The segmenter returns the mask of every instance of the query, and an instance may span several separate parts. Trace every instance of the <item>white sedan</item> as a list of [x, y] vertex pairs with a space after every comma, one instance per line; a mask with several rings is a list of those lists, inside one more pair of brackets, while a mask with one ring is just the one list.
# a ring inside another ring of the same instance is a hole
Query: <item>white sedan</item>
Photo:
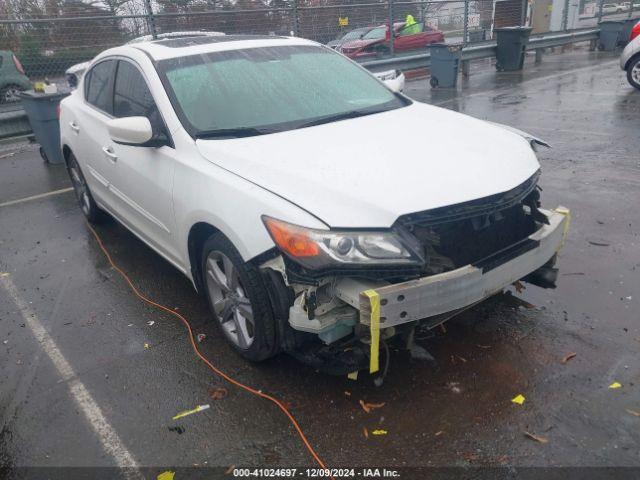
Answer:
[[537, 185], [540, 169], [533, 147], [541, 141], [512, 129], [413, 101], [390, 88], [354, 62], [324, 46], [298, 38], [227, 36], [157, 40], [107, 50], [92, 61], [77, 90], [61, 103], [61, 145], [83, 214], [93, 223], [108, 212], [191, 280], [197, 291], [208, 297], [213, 315], [232, 346], [248, 360], [263, 360], [281, 351], [304, 352], [307, 359], [339, 358], [330, 370], [336, 373], [373, 365], [380, 344], [393, 337], [410, 347], [417, 324], [429, 327], [522, 279], [544, 286], [552, 286], [556, 270], [552, 267], [566, 232], [568, 210], [542, 210]]

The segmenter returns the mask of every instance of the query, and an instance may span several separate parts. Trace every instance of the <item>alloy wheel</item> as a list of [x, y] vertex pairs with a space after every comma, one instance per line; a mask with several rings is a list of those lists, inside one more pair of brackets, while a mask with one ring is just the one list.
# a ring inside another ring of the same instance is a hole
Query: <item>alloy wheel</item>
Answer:
[[255, 327], [254, 322], [254, 317], [250, 301], [240, 280], [238, 270], [224, 253], [217, 251], [212, 251], [207, 255], [206, 266], [206, 282], [214, 312], [226, 335], [235, 345], [244, 350], [250, 347], [254, 340]]
[[3, 99], [5, 103], [9, 103], [16, 102], [20, 100], [19, 94], [21, 90], [17, 87], [13, 86], [11, 86], [4, 90], [4, 97]]
[[631, 76], [635, 83], [639, 85], [640, 85], [640, 61], [639, 61], [632, 67]]

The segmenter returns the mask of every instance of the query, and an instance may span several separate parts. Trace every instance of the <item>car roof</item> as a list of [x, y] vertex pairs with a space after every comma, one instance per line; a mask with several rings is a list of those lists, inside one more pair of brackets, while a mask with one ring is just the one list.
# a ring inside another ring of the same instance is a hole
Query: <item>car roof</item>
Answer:
[[[155, 60], [160, 60], [219, 51], [275, 46], [294, 45], [320, 45], [315, 42], [295, 37], [264, 36], [256, 35], [224, 35], [222, 36], [202, 36], [161, 39], [127, 45], [123, 48], [133, 48], [142, 50]], [[109, 49], [100, 56], [108, 55]], [[117, 51], [122, 51], [120, 46]]]
[[[219, 36], [223, 36], [226, 34], [222, 32], [212, 31], [175, 31], [173, 32], [167, 32], [158, 34], [156, 38], [157, 39], [183, 38], [188, 37], [202, 37]], [[127, 44], [141, 43], [147, 41], [153, 41], [154, 39], [152, 35], [146, 35], [139, 37], [135, 38], [127, 42]]]

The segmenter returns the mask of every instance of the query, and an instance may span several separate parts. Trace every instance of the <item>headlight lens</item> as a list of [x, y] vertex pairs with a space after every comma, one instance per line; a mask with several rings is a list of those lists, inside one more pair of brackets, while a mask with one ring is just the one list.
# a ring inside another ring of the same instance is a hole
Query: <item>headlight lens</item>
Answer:
[[263, 221], [272, 238], [280, 250], [290, 258], [304, 267], [311, 269], [320, 269], [335, 266], [381, 266], [404, 265], [424, 265], [424, 259], [420, 252], [419, 244], [413, 237], [398, 231], [337, 231], [309, 229], [278, 220], [267, 216], [263, 216]]

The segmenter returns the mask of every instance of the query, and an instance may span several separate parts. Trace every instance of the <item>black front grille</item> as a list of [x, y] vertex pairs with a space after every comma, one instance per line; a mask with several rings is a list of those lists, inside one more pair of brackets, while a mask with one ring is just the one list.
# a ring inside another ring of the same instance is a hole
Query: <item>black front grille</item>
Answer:
[[415, 225], [431, 225], [469, 218], [496, 211], [502, 210], [520, 203], [536, 188], [540, 173], [539, 169], [534, 175], [518, 186], [506, 192], [501, 193], [475, 200], [419, 212], [407, 214], [399, 217], [396, 223], [406, 228]]
[[539, 171], [534, 176], [514, 189], [504, 193], [447, 207], [405, 215], [398, 219], [397, 225], [411, 232], [422, 244], [427, 262], [424, 273], [429, 274], [437, 274], [470, 264], [480, 265], [490, 257], [494, 265], [500, 251], [507, 251], [536, 231], [541, 215], [537, 209], [539, 205], [539, 193], [536, 187]]

